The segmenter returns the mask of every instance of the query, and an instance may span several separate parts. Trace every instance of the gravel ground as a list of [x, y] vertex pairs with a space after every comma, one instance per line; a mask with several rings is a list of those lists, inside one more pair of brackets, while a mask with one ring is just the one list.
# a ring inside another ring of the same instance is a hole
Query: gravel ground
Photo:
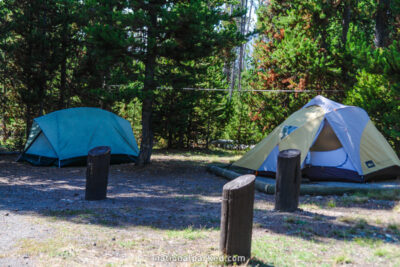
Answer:
[[[0, 156], [0, 266], [121, 266], [165, 265], [152, 260], [151, 256], [168, 254], [187, 255], [192, 253], [218, 256], [220, 205], [222, 187], [227, 181], [205, 171], [208, 155], [197, 158], [189, 155], [158, 153], [153, 157], [153, 164], [140, 169], [132, 164], [112, 165], [109, 178], [108, 199], [101, 201], [84, 201], [85, 167], [56, 168], [52, 167], [35, 167], [28, 164], [14, 162], [15, 156]], [[273, 196], [256, 193], [253, 238], [253, 249], [255, 258], [250, 264], [295, 265], [302, 260], [308, 265], [319, 265], [327, 261], [329, 265], [346, 264], [361, 266], [370, 265], [394, 266], [400, 263], [400, 254], [391, 251], [400, 251], [400, 221], [399, 204], [398, 200], [382, 200], [365, 198], [306, 196], [300, 198], [301, 209], [294, 213], [281, 213], [273, 211]], [[283, 255], [289, 248], [279, 248], [287, 243], [299, 250], [285, 256], [283, 262], [270, 252]], [[368, 238], [375, 242], [373, 249], [357, 241], [361, 238]], [[296, 255], [305, 246], [313, 256], [304, 260], [304, 254]], [[382, 256], [375, 250], [385, 248], [389, 253]], [[229, 162], [233, 158], [221, 156], [220, 161]], [[264, 247], [269, 241], [277, 244], [272, 247]]]

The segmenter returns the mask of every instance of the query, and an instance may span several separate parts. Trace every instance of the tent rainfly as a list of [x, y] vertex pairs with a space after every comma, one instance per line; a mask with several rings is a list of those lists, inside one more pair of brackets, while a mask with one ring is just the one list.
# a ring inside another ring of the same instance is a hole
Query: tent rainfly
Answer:
[[280, 151], [287, 149], [299, 149], [301, 153], [302, 173], [311, 180], [346, 181], [361, 182], [376, 179], [400, 177], [400, 160], [385, 138], [376, 128], [365, 111], [358, 107], [343, 105], [318, 95], [302, 108], [290, 116], [264, 139], [234, 164], [234, 166], [252, 170], [265, 175], [274, 175], [277, 167], [277, 157]]
[[68, 165], [85, 164], [89, 150], [98, 146], [107, 146], [111, 147], [111, 163], [116, 163], [131, 162], [135, 161], [139, 153], [138, 147], [130, 124], [128, 121], [110, 112], [96, 108], [82, 107], [84, 108], [73, 108], [57, 111], [34, 119], [32, 127], [25, 148], [18, 161], [27, 161], [35, 165], [44, 166], [55, 165], [60, 167]]

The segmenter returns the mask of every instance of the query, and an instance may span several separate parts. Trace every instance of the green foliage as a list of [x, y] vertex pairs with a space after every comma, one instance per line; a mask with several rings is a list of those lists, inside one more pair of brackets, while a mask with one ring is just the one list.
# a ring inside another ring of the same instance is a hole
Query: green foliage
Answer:
[[353, 88], [354, 89], [348, 91], [345, 103], [351, 105], [359, 106], [367, 111], [375, 125], [388, 139], [388, 140], [395, 149], [395, 151], [400, 151], [400, 100], [395, 90], [392, 89], [390, 83], [383, 74], [372, 74], [362, 70], [357, 76], [357, 82]]
[[[241, 14], [237, 9], [230, 13], [224, 10], [229, 1], [149, 1], [141, 3], [136, 1], [97, 0], [83, 1], [59, 0], [45, 0], [23, 1], [7, 0], [0, 2], [0, 68], [1, 112], [0, 119], [2, 144], [21, 149], [33, 118], [59, 109], [77, 106], [94, 106], [113, 111], [131, 121], [135, 133], [139, 140], [145, 130], [141, 125], [147, 118], [142, 118], [142, 110], [149, 105], [142, 105], [143, 100], [150, 99], [150, 110], [153, 116], [152, 129], [161, 145], [166, 139], [169, 147], [184, 147], [201, 144], [207, 146], [210, 140], [221, 136], [230, 119], [228, 114], [232, 112], [232, 104], [224, 93], [188, 91], [182, 91], [183, 87], [212, 87], [223, 88], [227, 86], [223, 72], [225, 61], [224, 56], [244, 38], [238, 32], [234, 18]], [[158, 86], [172, 88], [171, 90], [157, 90]], [[151, 107], [153, 100], [156, 107]]]
[[[395, 1], [391, 4], [388, 31], [393, 41], [387, 47], [379, 48], [374, 47], [376, 15], [378, 5], [376, 1], [323, 1], [319, 0], [291, 1], [272, 0], [268, 5], [262, 5], [258, 11], [258, 30], [260, 34], [255, 44], [253, 66], [250, 75], [249, 84], [256, 89], [285, 90], [301, 91], [310, 89], [310, 93], [277, 94], [273, 93], [257, 93], [245, 99], [251, 109], [249, 114], [258, 126], [258, 130], [269, 132], [288, 116], [317, 94], [322, 94], [334, 100], [362, 107], [368, 112], [375, 124], [398, 152], [400, 148], [399, 108], [400, 80], [400, 48], [398, 28], [392, 26], [398, 25], [399, 9]], [[328, 92], [328, 90], [338, 90], [338, 92]]]
[[235, 56], [235, 48], [245, 39], [238, 32], [237, 19], [244, 11], [231, 9], [238, 1], [221, 0], [201, 1], [141, 1], [93, 0], [83, 1], [61, 0], [40, 0], [26, 1], [6, 0], [0, 3], [0, 145], [21, 149], [33, 118], [59, 109], [77, 106], [94, 106], [113, 111], [131, 122], [138, 140], [147, 129], [143, 129], [143, 114], [152, 114], [151, 132], [161, 147], [187, 147], [208, 146], [211, 140], [221, 138], [249, 144], [258, 142], [290, 115], [319, 93], [345, 104], [360, 106], [366, 110], [374, 123], [396, 150], [400, 152], [400, 26], [400, 1], [390, 1], [387, 20], [388, 44], [384, 47], [374, 47], [378, 2], [370, 0], [364, 1], [281, 0], [261, 1], [258, 7], [257, 31], [258, 35], [242, 76], [242, 88], [285, 90], [290, 92], [235, 92], [231, 95], [222, 91], [189, 91], [182, 88], [229, 88], [226, 71]]

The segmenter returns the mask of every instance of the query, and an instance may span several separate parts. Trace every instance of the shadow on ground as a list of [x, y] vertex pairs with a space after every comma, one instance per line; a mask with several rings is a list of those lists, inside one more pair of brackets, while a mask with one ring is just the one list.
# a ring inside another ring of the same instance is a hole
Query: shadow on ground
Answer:
[[[145, 226], [160, 229], [185, 229], [189, 227], [196, 229], [212, 228], [218, 230], [220, 222], [220, 199], [222, 187], [227, 181], [206, 172], [205, 168], [187, 160], [174, 160], [156, 159], [153, 164], [143, 168], [138, 168], [132, 164], [116, 165], [111, 166], [107, 199], [100, 201], [84, 201], [85, 177], [85, 167], [58, 168], [52, 167], [34, 167], [27, 164], [15, 163], [12, 156], [1, 156], [0, 164], [0, 210], [21, 213], [29, 213], [58, 220], [63, 220], [79, 224], [93, 224], [108, 227], [118, 227]], [[366, 221], [353, 218], [340, 218], [336, 215], [325, 215], [318, 210], [313, 212], [301, 210], [294, 213], [282, 213], [273, 211], [273, 196], [256, 193], [256, 203], [261, 203], [262, 208], [256, 208], [254, 218], [255, 228], [279, 234], [298, 237], [323, 243], [327, 239], [350, 240], [357, 238], [364, 238], [389, 242], [399, 242], [400, 236], [398, 229], [388, 229], [383, 226], [371, 225]], [[347, 203], [347, 208], [351, 214], [351, 203]], [[321, 203], [330, 199], [323, 198]], [[391, 201], [384, 209], [391, 206]], [[307, 202], [305, 197], [301, 202]], [[357, 209], [362, 204], [357, 203]]]

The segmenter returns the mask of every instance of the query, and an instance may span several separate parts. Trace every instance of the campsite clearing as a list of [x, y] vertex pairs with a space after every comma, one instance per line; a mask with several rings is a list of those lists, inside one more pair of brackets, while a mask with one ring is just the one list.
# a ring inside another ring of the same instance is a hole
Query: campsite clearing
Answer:
[[[182, 262], [182, 266], [215, 264], [219, 263], [218, 254], [220, 207], [222, 187], [227, 181], [207, 172], [206, 165], [212, 161], [229, 163], [241, 157], [236, 153], [219, 150], [212, 152], [171, 152], [157, 151], [153, 158], [153, 163], [140, 169], [132, 164], [111, 165], [107, 200], [89, 202], [84, 200], [85, 176], [85, 167], [34, 167], [28, 164], [14, 162], [15, 156], [0, 156], [0, 250], [0, 266], [122, 266], [165, 265], [176, 266], [176, 262], [164, 263], [159, 260], [197, 260], [201, 262]], [[273, 196], [257, 192], [255, 198], [255, 204], [252, 252], [253, 260], [249, 263], [254, 265], [297, 266], [367, 265], [400, 266], [400, 196], [396, 194], [379, 195], [305, 196], [300, 197], [300, 211], [293, 213], [280, 213], [273, 211]], [[171, 258], [162, 258], [168, 254]]]

